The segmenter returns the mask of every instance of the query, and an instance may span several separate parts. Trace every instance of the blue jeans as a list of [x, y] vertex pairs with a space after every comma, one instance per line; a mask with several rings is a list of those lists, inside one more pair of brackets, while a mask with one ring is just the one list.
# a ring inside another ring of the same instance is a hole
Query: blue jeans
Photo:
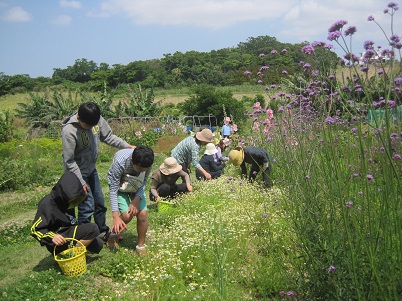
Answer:
[[93, 215], [94, 220], [98, 227], [100, 232], [106, 232], [110, 229], [106, 224], [106, 214], [107, 208], [105, 207], [104, 198], [102, 191], [102, 189], [96, 168], [88, 177], [83, 177], [89, 188], [88, 191], [88, 196], [78, 207], [78, 223], [81, 224], [91, 222], [91, 218]]

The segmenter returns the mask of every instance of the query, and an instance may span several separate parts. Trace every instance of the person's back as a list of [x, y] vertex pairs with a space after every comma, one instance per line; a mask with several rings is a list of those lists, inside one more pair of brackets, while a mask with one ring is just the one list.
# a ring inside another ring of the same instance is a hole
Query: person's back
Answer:
[[[222, 173], [222, 169], [224, 168], [224, 164], [218, 164], [215, 160], [213, 155], [217, 153], [217, 149], [213, 143], [209, 143], [206, 145], [206, 149], [203, 156], [202, 157], [199, 162], [203, 169], [208, 172], [212, 176], [210, 177], [215, 178], [219, 177]], [[202, 173], [197, 170], [196, 175], [197, 179], [205, 179], [205, 178]]]
[[73, 172], [66, 172], [55, 185], [50, 193], [39, 202], [37, 211], [35, 215], [34, 222], [31, 228], [31, 235], [36, 239], [52, 253], [56, 246], [56, 254], [67, 248], [66, 238], [74, 238], [81, 241], [91, 252], [99, 253], [103, 246], [102, 240], [98, 238], [99, 230], [96, 224], [90, 223], [79, 225], [76, 220], [68, 217], [65, 213], [74, 211], [74, 208], [86, 198], [85, 192], [79, 180]]

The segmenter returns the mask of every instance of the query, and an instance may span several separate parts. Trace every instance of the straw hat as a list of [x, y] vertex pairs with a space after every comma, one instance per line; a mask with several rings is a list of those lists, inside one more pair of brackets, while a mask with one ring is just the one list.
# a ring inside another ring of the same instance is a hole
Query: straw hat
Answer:
[[229, 160], [234, 166], [238, 166], [241, 165], [244, 159], [244, 151], [241, 146], [235, 148], [235, 149], [230, 151], [229, 156]]
[[160, 168], [159, 168], [162, 174], [166, 175], [170, 175], [179, 172], [181, 169], [182, 171], [182, 166], [178, 164], [177, 160], [176, 159], [172, 157], [169, 157], [164, 160], [164, 161], [160, 166]]
[[218, 152], [218, 151], [213, 143], [209, 143], [206, 145], [206, 149], [204, 153], [204, 154], [211, 155], [212, 155]]
[[196, 138], [199, 140], [203, 142], [208, 142], [206, 143], [212, 142], [212, 137], [213, 135], [211, 130], [209, 129], [204, 129], [200, 132], [197, 132], [196, 134]]

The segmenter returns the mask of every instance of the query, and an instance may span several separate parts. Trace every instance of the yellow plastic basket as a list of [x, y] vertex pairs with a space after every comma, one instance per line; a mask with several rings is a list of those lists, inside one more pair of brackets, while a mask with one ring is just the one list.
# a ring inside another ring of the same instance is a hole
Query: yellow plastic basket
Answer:
[[[81, 275], [87, 271], [86, 258], [86, 247], [79, 241], [73, 238], [66, 238], [66, 240], [74, 241], [78, 242], [81, 246], [76, 246], [68, 249], [61, 252], [57, 255], [55, 254], [56, 246], [55, 246], [53, 254], [54, 254], [54, 258], [59, 265], [64, 274], [68, 277], [72, 277]], [[58, 255], [65, 256], [68, 254], [71, 254], [71, 257], [66, 259], [58, 259]]]
[[174, 203], [166, 201], [158, 201], [158, 212], [161, 213], [165, 213], [170, 212], [174, 209], [175, 205]]

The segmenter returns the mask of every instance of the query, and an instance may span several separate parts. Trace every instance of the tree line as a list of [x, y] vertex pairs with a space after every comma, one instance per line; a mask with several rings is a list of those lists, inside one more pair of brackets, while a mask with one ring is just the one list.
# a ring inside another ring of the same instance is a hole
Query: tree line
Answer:
[[[173, 88], [190, 87], [194, 85], [203, 84], [215, 86], [225, 86], [240, 85], [246, 83], [257, 84], [257, 80], [253, 77], [246, 77], [245, 73], [257, 74], [262, 66], [276, 66], [269, 74], [265, 81], [266, 84], [274, 84], [279, 82], [284, 70], [290, 75], [296, 73], [299, 67], [299, 63], [306, 57], [300, 50], [303, 45], [309, 45], [308, 41], [297, 44], [281, 43], [275, 37], [265, 36], [255, 37], [251, 37], [245, 42], [240, 42], [236, 47], [220, 49], [207, 52], [189, 51], [185, 53], [179, 52], [164, 54], [164, 58], [130, 62], [126, 65], [116, 64], [111, 66], [103, 62], [99, 64], [93, 61], [84, 58], [76, 60], [73, 65], [62, 68], [54, 68], [52, 78], [44, 77], [31, 78], [28, 74], [9, 76], [0, 71], [0, 96], [12, 93], [21, 93], [29, 91], [42, 91], [48, 86], [79, 87], [91, 91], [102, 91], [105, 85], [110, 89], [118, 88], [121, 84], [139, 84], [144, 88], [162, 88], [169, 89]], [[315, 54], [337, 62], [337, 56], [333, 52], [323, 51]]]

